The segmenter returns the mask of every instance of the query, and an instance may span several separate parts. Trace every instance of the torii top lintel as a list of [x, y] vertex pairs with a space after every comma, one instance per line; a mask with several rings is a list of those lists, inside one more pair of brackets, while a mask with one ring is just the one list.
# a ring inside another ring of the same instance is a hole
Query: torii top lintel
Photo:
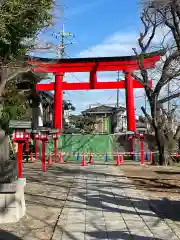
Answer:
[[[50, 72], [54, 73], [77, 72], [81, 72], [104, 71], [115, 71], [119, 70], [122, 71], [126, 71], [127, 69], [134, 70], [138, 70], [139, 68], [137, 56], [125, 56], [121, 57], [105, 57], [83, 58], [78, 58], [64, 59], [56, 60], [58, 59], [40, 58], [32, 58], [34, 59], [29, 61], [29, 64], [32, 65], [35, 72]], [[142, 64], [146, 69], [155, 67], [155, 63], [160, 60], [160, 56], [156, 54], [158, 53], [156, 52], [152, 52], [154, 53], [144, 54], [142, 60]]]
[[[58, 129], [62, 129], [62, 125], [63, 119], [62, 115], [63, 109], [63, 90], [82, 90], [86, 89], [90, 90], [95, 89], [110, 89], [125, 88], [126, 92], [127, 117], [128, 121], [128, 131], [135, 131], [136, 127], [134, 101], [133, 88], [143, 88], [143, 86], [137, 81], [133, 79], [131, 74], [133, 70], [138, 70], [139, 66], [137, 56], [126, 56], [124, 57], [110, 57], [88, 58], [80, 58], [62, 59], [58, 60], [52, 59], [35, 58], [34, 60], [29, 61], [29, 64], [33, 66], [34, 71], [41, 72], [51, 72], [55, 74], [55, 83], [51, 82], [46, 84], [36, 84], [36, 89], [39, 91], [47, 91], [54, 90], [54, 128]], [[97, 82], [97, 71], [116, 71], [119, 70], [125, 72], [125, 79], [118, 82]], [[90, 72], [89, 82], [73, 83], [63, 82], [63, 75], [67, 72]], [[160, 60], [160, 56], [156, 53], [151, 53], [149, 54], [144, 54], [141, 58], [141, 63], [144, 68], [151, 68], [155, 67], [155, 63]]]
[[[51, 72], [57, 75], [62, 74], [66, 72], [89, 72], [90, 74], [89, 82], [84, 82], [78, 83], [74, 82], [72, 83], [63, 81], [61, 86], [62, 90], [82, 90], [105, 89], [125, 89], [125, 81], [121, 80], [118, 82], [98, 82], [97, 77], [97, 71], [115, 71], [120, 70], [126, 72], [130, 72], [134, 70], [138, 70], [139, 66], [137, 56], [124, 56], [122, 57], [104, 57], [86, 58], [82, 58], [60, 59], [61, 60], [54, 59], [38, 58], [34, 58], [34, 60], [30, 60], [29, 64], [33, 66], [33, 70], [36, 72]], [[160, 56], [156, 52], [152, 53], [143, 55], [142, 65], [146, 68], [154, 68], [156, 61], [160, 61]], [[53, 82], [49, 83], [42, 83], [36, 84], [36, 91], [49, 91], [54, 90], [54, 83]], [[134, 88], [143, 88], [142, 84], [138, 81], [133, 79], [132, 86]], [[149, 86], [152, 87], [152, 81], [149, 81]]]

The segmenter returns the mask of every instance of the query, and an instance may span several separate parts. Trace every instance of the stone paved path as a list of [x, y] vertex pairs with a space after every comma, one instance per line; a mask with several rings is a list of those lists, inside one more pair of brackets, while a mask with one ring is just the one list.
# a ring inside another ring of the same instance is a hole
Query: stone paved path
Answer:
[[[60, 215], [53, 235], [53, 240], [66, 240], [73, 239], [71, 240], [114, 239], [159, 239], [175, 240], [179, 239], [177, 235], [174, 234], [169, 226], [155, 214], [149, 208], [148, 200], [144, 194], [138, 191], [124, 175], [115, 166], [101, 165], [93, 167], [81, 168], [80, 174], [74, 175], [74, 182], [68, 194], [68, 197]], [[72, 168], [78, 168], [70, 166]]]
[[[149, 239], [170, 240], [176, 240], [180, 239], [171, 229], [167, 223], [162, 220], [149, 209], [149, 201], [144, 193], [136, 189], [128, 179], [124, 176], [119, 167], [104, 164], [95, 166], [81, 167], [76, 164], [67, 164], [57, 165], [50, 168], [47, 173], [42, 174], [39, 165], [33, 164], [24, 168], [27, 179], [26, 196], [27, 214], [19, 223], [5, 226], [0, 226], [0, 229], [10, 232], [19, 237], [18, 240], [75, 240], [110, 239], [114, 240], [121, 239], [125, 240], [134, 239], [151, 240]], [[7, 240], [6, 235], [0, 231], [0, 239]]]

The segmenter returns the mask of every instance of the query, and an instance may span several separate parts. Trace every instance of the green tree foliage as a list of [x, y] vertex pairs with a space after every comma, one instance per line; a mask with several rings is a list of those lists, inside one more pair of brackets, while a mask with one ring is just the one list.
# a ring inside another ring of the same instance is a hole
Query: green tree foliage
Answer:
[[70, 123], [74, 125], [76, 127], [74, 128], [80, 129], [80, 131], [84, 133], [89, 134], [93, 132], [95, 128], [95, 124], [98, 122], [92, 117], [80, 115], [71, 115], [70, 118]]
[[17, 56], [25, 54], [27, 50], [26, 41], [27, 39], [34, 38], [39, 31], [43, 28], [48, 26], [51, 22], [52, 16], [50, 12], [52, 8], [52, 0], [33, 0], [29, 1], [25, 0], [5, 0], [0, 9], [1, 24], [0, 27], [0, 55], [1, 59], [6, 61], [11, 59]]
[[0, 6], [0, 15], [1, 19], [0, 30], [0, 85], [1, 105], [0, 124], [3, 129], [7, 131], [9, 120], [30, 120], [30, 114], [31, 110], [28, 101], [34, 94], [35, 83], [39, 81], [45, 77], [44, 74], [35, 74], [30, 71], [30, 68], [27, 64], [27, 58], [24, 59], [26, 53], [32, 46], [33, 40], [40, 31], [42, 29], [50, 24], [52, 19], [51, 10], [53, 6], [53, 0], [34, 0], [30, 1], [24, 0], [5, 0]]
[[31, 120], [32, 111], [31, 108], [31, 99], [36, 96], [35, 86], [35, 82], [36, 83], [43, 79], [46, 79], [47, 75], [43, 73], [44, 74], [38, 73], [28, 72], [26, 73], [20, 74], [17, 78], [12, 80], [8, 82], [7, 83], [2, 95], [3, 101], [2, 100], [0, 119], [0, 124], [1, 128], [5, 130], [7, 133], [8, 129], [9, 121], [12, 120]]
[[46, 27], [51, 23], [52, 17], [53, 0], [29, 0], [31, 1], [23, 0], [5, 0], [0, 6], [0, 17], [1, 21], [0, 28], [0, 96], [3, 91], [7, 81], [11, 80], [15, 77], [22, 72], [26, 72], [30, 70], [30, 68], [27, 64], [27, 58], [24, 62], [24, 57], [26, 53], [30, 50], [33, 44], [33, 40], [42, 29]]
[[10, 81], [12, 82], [8, 82], [8, 83], [5, 90], [2, 95], [3, 99], [3, 101], [1, 111], [0, 124], [3, 130], [4, 129], [7, 133], [8, 131], [8, 127], [10, 119], [11, 120], [29, 120], [31, 119], [30, 114], [31, 116], [31, 110], [28, 103], [26, 96], [23, 91], [19, 91], [14, 81]]

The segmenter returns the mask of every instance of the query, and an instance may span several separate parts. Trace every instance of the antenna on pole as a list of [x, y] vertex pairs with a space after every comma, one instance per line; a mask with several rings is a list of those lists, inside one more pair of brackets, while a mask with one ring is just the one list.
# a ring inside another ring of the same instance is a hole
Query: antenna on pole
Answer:
[[65, 32], [65, 28], [63, 23], [62, 28], [63, 29], [59, 32], [52, 35], [57, 39], [61, 38], [60, 39], [60, 44], [58, 45], [57, 52], [57, 57], [59, 57], [59, 54], [61, 58], [65, 58], [65, 47], [69, 45], [73, 44], [72, 38], [76, 37], [75, 36], [73, 33], [69, 32]]

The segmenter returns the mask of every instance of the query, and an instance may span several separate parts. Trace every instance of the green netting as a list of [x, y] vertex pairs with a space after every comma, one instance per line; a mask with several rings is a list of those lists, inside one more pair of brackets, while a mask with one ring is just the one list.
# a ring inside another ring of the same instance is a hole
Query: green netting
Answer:
[[109, 153], [108, 154], [109, 159], [112, 159], [112, 154], [111, 154], [113, 150], [112, 147], [112, 140], [110, 135], [64, 135], [61, 140], [62, 142], [62, 146], [60, 150], [61, 151], [68, 154], [68, 152], [71, 156], [66, 155], [64, 156], [64, 160], [76, 160], [77, 156], [77, 153], [83, 154], [87, 154], [91, 152], [92, 152], [96, 160], [103, 160], [106, 158], [103, 156], [105, 153]]
[[[57, 153], [62, 152], [64, 153], [64, 159], [65, 161], [76, 160], [77, 158], [78, 152], [80, 155], [85, 154], [89, 155], [90, 152], [92, 152], [94, 156], [93, 157], [97, 160], [105, 160], [105, 153], [109, 154], [108, 155], [108, 159], [111, 160], [112, 158], [113, 147], [111, 135], [102, 134], [100, 135], [61, 135], [61, 136], [57, 142]], [[50, 152], [53, 153], [54, 151], [54, 142], [53, 140], [50, 136], [47, 144], [46, 147], [46, 153], [48, 156]], [[42, 147], [40, 143], [39, 145], [39, 152], [41, 156]]]
[[[113, 160], [112, 152], [124, 152], [123, 148], [121, 148], [121, 142], [125, 141], [123, 139], [119, 142], [116, 136], [106, 134], [86, 135], [72, 135], [68, 134], [66, 135], [61, 135], [57, 142], [57, 152], [59, 155], [59, 152], [63, 152], [65, 162], [66, 161], [77, 160], [77, 156], [79, 152], [80, 155], [86, 154], [84, 155], [88, 155], [93, 152], [93, 156], [94, 160], [98, 161], [99, 160], [104, 161], [106, 152], [108, 156], [108, 160]], [[54, 151], [54, 142], [52, 138], [50, 137], [48, 141], [46, 149], [46, 153], [47, 155], [51, 152], [52, 154]], [[135, 140], [134, 151], [139, 154], [135, 154], [134, 159], [134, 160], [139, 161], [140, 156], [139, 153], [139, 142]], [[131, 154], [125, 156], [125, 160], [132, 160], [132, 158]], [[39, 152], [41, 156], [42, 147], [41, 149], [41, 144], [39, 144]], [[131, 150], [125, 150], [128, 152]]]

